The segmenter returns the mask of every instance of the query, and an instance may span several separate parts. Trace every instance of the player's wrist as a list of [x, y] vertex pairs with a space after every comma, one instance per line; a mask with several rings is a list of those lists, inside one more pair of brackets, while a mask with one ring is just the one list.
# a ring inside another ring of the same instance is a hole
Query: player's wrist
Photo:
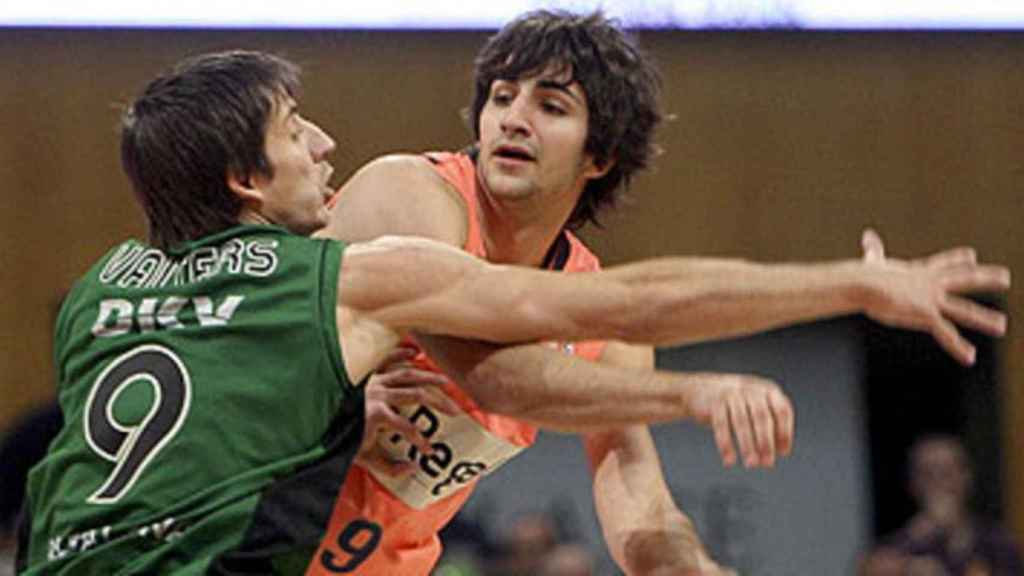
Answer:
[[672, 375], [676, 381], [673, 386], [675, 393], [676, 410], [683, 419], [704, 423], [710, 410], [708, 403], [708, 388], [719, 385], [710, 379], [709, 374], [701, 373], [677, 373]]
[[833, 265], [833, 273], [835, 281], [832, 291], [838, 301], [840, 307], [851, 312], [863, 313], [872, 309], [880, 298], [882, 293], [879, 281], [880, 268], [869, 264], [861, 260], [844, 260]]

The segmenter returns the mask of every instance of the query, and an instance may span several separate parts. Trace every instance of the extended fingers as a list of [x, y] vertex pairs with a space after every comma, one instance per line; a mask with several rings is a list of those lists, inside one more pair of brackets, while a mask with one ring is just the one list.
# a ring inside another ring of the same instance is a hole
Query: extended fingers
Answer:
[[1007, 323], [1007, 318], [1005, 314], [965, 298], [950, 295], [940, 306], [942, 313], [958, 325], [982, 332], [994, 336], [1001, 336], [1005, 334]]
[[1001, 292], [1007, 290], [1011, 284], [1011, 273], [1007, 267], [999, 265], [965, 265], [946, 271], [942, 281], [943, 286], [949, 291], [957, 293], [965, 293], [991, 291]]
[[732, 391], [712, 408], [711, 419], [716, 444], [725, 466], [733, 466], [741, 456], [745, 467], [773, 466], [777, 455], [788, 455], [792, 448], [794, 421], [792, 404], [786, 395], [773, 383], [745, 382], [741, 389]]
[[733, 395], [728, 402], [728, 409], [729, 417], [745, 467], [757, 465], [757, 456], [750, 416], [746, 403], [739, 395]]
[[1007, 267], [999, 265], [980, 265], [968, 263], [953, 264], [944, 270], [940, 279], [941, 287], [947, 292], [938, 302], [938, 308], [941, 316], [932, 320], [928, 327], [929, 331], [942, 347], [964, 365], [973, 365], [976, 354], [975, 347], [958, 332], [956, 324], [995, 336], [1002, 336], [1006, 330], [1006, 316], [1002, 313], [953, 294], [992, 291], [1004, 291], [1009, 288], [1011, 281], [1010, 271]]
[[778, 387], [773, 387], [768, 395], [768, 401], [775, 421], [776, 446], [780, 454], [787, 455], [791, 454], [794, 435], [794, 410], [790, 400]]
[[944, 349], [959, 362], [965, 365], [973, 365], [976, 355], [975, 347], [968, 341], [960, 335], [954, 324], [945, 318], [939, 317], [934, 320], [929, 327], [929, 331], [940, 346]]
[[743, 387], [722, 400], [713, 410], [712, 419], [716, 443], [726, 465], [731, 466], [738, 458], [733, 446], [733, 435], [745, 467], [772, 467], [778, 455], [788, 455], [792, 449], [794, 422], [794, 414], [791, 402], [776, 384], [755, 379], [755, 382], [745, 382]]
[[925, 259], [924, 263], [929, 266], [938, 267], [942, 267], [977, 263], [977, 253], [973, 247], [958, 247], [943, 251], [933, 255]]
[[754, 434], [756, 455], [755, 461], [747, 465], [770, 467], [774, 465], [776, 450], [775, 442], [776, 438], [774, 417], [769, 407], [767, 391], [757, 389], [747, 400], [747, 407], [752, 421]]
[[729, 423], [728, 408], [724, 403], [718, 403], [713, 407], [711, 417], [715, 443], [722, 458], [724, 466], [731, 467], [737, 462], [737, 456]]
[[777, 455], [788, 455], [792, 448], [794, 421], [792, 404], [789, 399], [774, 383], [758, 386], [753, 389], [747, 399], [747, 406], [752, 419], [759, 461], [752, 465], [770, 467], [774, 465]]

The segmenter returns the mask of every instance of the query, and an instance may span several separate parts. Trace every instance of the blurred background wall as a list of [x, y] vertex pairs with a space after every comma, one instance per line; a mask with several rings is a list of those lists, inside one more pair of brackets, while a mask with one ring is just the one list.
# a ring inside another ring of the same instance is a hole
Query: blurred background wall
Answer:
[[[633, 203], [586, 235], [608, 263], [661, 254], [741, 255], [753, 259], [799, 261], [858, 257], [860, 230], [869, 225], [881, 230], [891, 255], [914, 257], [956, 244], [974, 244], [984, 259], [1009, 264], [1019, 276], [1024, 270], [1024, 244], [1016, 228], [1024, 217], [1024, 43], [1020, 34], [955, 32], [899, 33], [720, 32], [644, 32], [639, 38], [663, 68], [665, 107], [675, 118], [661, 129], [659, 140], [665, 150], [654, 171], [635, 182]], [[154, 74], [189, 54], [238, 47], [275, 51], [305, 65], [304, 113], [334, 135], [340, 146], [333, 159], [339, 179], [370, 158], [387, 151], [458, 148], [470, 139], [459, 113], [470, 97], [471, 61], [486, 32], [5, 30], [0, 30], [0, 286], [0, 431], [23, 411], [53, 398], [50, 324], [62, 293], [102, 252], [125, 236], [146, 234], [118, 163], [118, 111]], [[992, 377], [972, 385], [990, 387], [1002, 433], [993, 449], [1000, 459], [1008, 520], [1020, 536], [1024, 531], [1024, 393], [1024, 337], [1012, 322]], [[935, 389], [909, 369], [898, 386], [904, 395], [920, 396], [923, 411]], [[1004, 301], [1015, 322], [1024, 318], [1024, 296], [1018, 287]], [[873, 397], [884, 404], [885, 390]]]

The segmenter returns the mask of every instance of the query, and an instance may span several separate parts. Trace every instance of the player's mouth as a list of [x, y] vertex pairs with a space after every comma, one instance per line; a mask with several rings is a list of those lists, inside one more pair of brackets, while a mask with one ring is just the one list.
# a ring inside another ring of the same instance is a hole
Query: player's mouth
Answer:
[[517, 165], [536, 161], [536, 158], [532, 150], [526, 146], [515, 144], [502, 144], [493, 149], [492, 156], [504, 164], [508, 164]]
[[321, 181], [321, 187], [325, 202], [328, 200], [334, 195], [335, 191], [330, 183], [330, 179], [333, 173], [333, 166], [326, 162], [323, 171], [323, 175]]

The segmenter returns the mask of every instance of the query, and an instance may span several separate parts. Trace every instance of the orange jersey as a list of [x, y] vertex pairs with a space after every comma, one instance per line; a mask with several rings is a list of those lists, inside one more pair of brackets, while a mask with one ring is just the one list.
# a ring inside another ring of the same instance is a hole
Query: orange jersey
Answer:
[[[419, 464], [411, 475], [396, 478], [359, 464], [353, 464], [336, 501], [326, 534], [307, 571], [307, 576], [337, 574], [412, 576], [429, 574], [441, 555], [441, 544], [438, 533], [464, 505], [480, 477], [488, 474], [535, 441], [537, 431], [535, 427], [508, 417], [485, 412], [454, 383], [449, 381], [442, 389], [465, 411], [456, 417], [441, 414], [425, 406], [411, 406], [402, 410], [431, 441], [435, 452], [427, 457], [397, 434], [381, 442], [395, 458], [406, 458]], [[427, 155], [436, 171], [460, 193], [467, 206], [468, 230], [465, 251], [486, 259], [478, 215], [477, 182], [474, 161], [464, 153], [432, 153]], [[599, 270], [599, 261], [574, 235], [565, 231], [548, 256], [553, 268], [572, 272]], [[604, 342], [562, 343], [563, 351], [594, 360], [603, 352]], [[421, 367], [440, 371], [421, 351], [414, 362]]]

